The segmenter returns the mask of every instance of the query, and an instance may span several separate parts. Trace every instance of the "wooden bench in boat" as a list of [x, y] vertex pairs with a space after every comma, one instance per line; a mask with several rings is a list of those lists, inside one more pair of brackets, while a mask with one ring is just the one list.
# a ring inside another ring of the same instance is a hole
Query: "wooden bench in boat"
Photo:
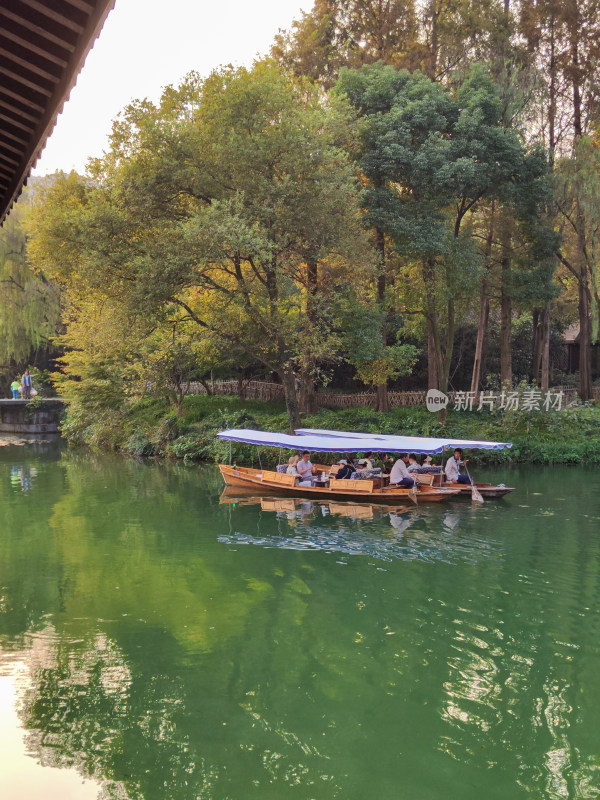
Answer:
[[372, 493], [374, 489], [374, 482], [370, 480], [342, 479], [332, 479], [330, 482], [330, 487], [333, 491], [346, 490], [350, 490], [363, 493]]
[[412, 477], [418, 482], [416, 483], [432, 486], [434, 482], [435, 477], [433, 474], [429, 475], [416, 473], [411, 473], [411, 477]]
[[262, 481], [266, 481], [284, 486], [295, 486], [296, 482], [297, 476], [280, 473], [273, 471], [263, 471], [261, 477]]

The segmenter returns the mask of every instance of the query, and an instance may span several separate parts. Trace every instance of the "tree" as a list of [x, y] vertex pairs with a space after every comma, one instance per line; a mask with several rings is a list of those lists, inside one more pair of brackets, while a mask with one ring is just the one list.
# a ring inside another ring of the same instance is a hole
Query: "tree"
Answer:
[[[407, 266], [407, 272], [395, 276], [396, 282], [416, 280], [419, 284], [427, 330], [429, 387], [445, 391], [448, 386], [458, 302], [471, 293], [481, 262], [473, 243], [472, 216], [484, 200], [497, 197], [513, 183], [529, 179], [528, 161], [516, 131], [508, 130], [502, 125], [500, 100], [488, 75], [480, 68], [474, 68], [455, 95], [419, 73], [399, 72], [380, 63], [355, 72], [342, 71], [339, 86], [364, 120], [361, 166], [368, 180], [363, 196], [368, 222], [389, 236]], [[418, 271], [408, 268], [408, 264], [419, 265]]]
[[26, 235], [23, 225], [23, 217], [29, 201], [27, 190], [15, 206], [0, 230], [0, 362], [6, 370], [15, 369], [17, 365], [24, 365], [29, 358], [35, 363], [37, 350], [48, 350], [60, 324], [60, 292], [56, 283], [51, 282], [43, 271], [35, 271], [28, 260]]
[[335, 83], [341, 67], [358, 68], [363, 65], [381, 60], [397, 67], [417, 68], [420, 49], [417, 39], [417, 12], [414, 0], [316, 0], [311, 11], [302, 13], [301, 19], [293, 23], [291, 31], [278, 33], [272, 49], [272, 55], [284, 66], [299, 76], [305, 76], [329, 89]]
[[431, 0], [420, 4], [412, 0], [315, 0], [313, 8], [293, 24], [291, 30], [278, 33], [271, 54], [286, 68], [301, 76], [307, 76], [327, 88], [334, 85], [342, 67], [355, 68], [380, 61], [399, 69], [420, 70], [433, 80], [450, 81], [455, 72], [468, 70], [470, 63], [487, 61], [495, 48], [498, 35], [505, 24], [504, 3], [497, 0]]
[[129, 106], [114, 128], [109, 154], [95, 163], [90, 182], [67, 178], [47, 192], [38, 207], [32, 231], [37, 240], [33, 249], [42, 263], [49, 260], [64, 279], [103, 293], [112, 304], [125, 304], [129, 313], [172, 318], [181, 314], [202, 330], [240, 349], [281, 377], [291, 427], [299, 424], [294, 371], [309, 346], [320, 355], [335, 344], [317, 304], [319, 265], [329, 256], [354, 261], [357, 269], [367, 250], [359, 216], [355, 170], [336, 142], [348, 116], [342, 104], [325, 105], [308, 86], [294, 83], [270, 63], [257, 63], [252, 70], [226, 68], [201, 81], [193, 74], [177, 89], [167, 88], [158, 107], [145, 101]]
[[[569, 174], [583, 176], [587, 170], [585, 163], [573, 168], [566, 167], [565, 158], [577, 159], [587, 152], [585, 146], [580, 149], [579, 144], [597, 118], [599, 98], [597, 65], [600, 52], [600, 5], [597, 0], [570, 0], [564, 3], [548, 0], [534, 3], [529, 0], [521, 0], [521, 29], [546, 79], [547, 88], [545, 105], [547, 124], [547, 139], [553, 165], [555, 152], [560, 159], [561, 169]], [[569, 194], [557, 194], [556, 212], [563, 216], [564, 229], [573, 233], [576, 246], [568, 259], [562, 251], [557, 256], [577, 279], [578, 292], [579, 340], [579, 394], [582, 399], [591, 399], [592, 292], [590, 286], [593, 279], [588, 256], [589, 248], [586, 236], [589, 226], [581, 199], [580, 181], [560, 178], [557, 183], [559, 190], [569, 189]]]

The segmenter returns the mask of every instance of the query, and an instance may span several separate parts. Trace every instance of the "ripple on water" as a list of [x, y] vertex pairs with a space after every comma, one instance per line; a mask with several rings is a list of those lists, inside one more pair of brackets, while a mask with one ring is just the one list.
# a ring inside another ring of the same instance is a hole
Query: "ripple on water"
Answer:
[[[417, 511], [401, 512], [381, 512], [373, 519], [360, 521], [344, 518], [337, 520], [331, 515], [320, 517], [312, 504], [306, 504], [310, 508], [292, 512], [277, 512], [276, 516], [279, 526], [276, 533], [270, 532], [264, 534], [239, 531], [219, 535], [217, 539], [220, 543], [232, 546], [248, 545], [260, 547], [338, 553], [357, 556], [367, 556], [381, 560], [417, 560], [450, 564], [459, 561], [476, 564], [482, 559], [500, 556], [502, 547], [484, 534], [469, 529], [463, 536], [461, 525], [470, 518], [470, 508], [466, 506], [441, 513]], [[319, 524], [314, 524], [315, 515]]]

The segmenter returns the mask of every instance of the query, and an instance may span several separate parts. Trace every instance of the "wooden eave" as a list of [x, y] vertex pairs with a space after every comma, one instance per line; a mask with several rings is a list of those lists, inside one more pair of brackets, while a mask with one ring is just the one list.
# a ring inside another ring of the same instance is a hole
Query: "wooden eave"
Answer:
[[99, 33], [116, 0], [0, 0], [0, 225], [26, 183], [30, 172], [43, 148], [74, 85], [87, 55]]

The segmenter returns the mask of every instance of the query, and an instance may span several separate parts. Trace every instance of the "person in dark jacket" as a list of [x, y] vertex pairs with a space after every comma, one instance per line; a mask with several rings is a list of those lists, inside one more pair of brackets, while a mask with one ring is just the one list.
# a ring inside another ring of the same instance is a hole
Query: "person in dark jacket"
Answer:
[[340, 464], [340, 468], [334, 477], [337, 479], [345, 479], [350, 478], [355, 471], [355, 467], [344, 459], [343, 459], [338, 462]]

